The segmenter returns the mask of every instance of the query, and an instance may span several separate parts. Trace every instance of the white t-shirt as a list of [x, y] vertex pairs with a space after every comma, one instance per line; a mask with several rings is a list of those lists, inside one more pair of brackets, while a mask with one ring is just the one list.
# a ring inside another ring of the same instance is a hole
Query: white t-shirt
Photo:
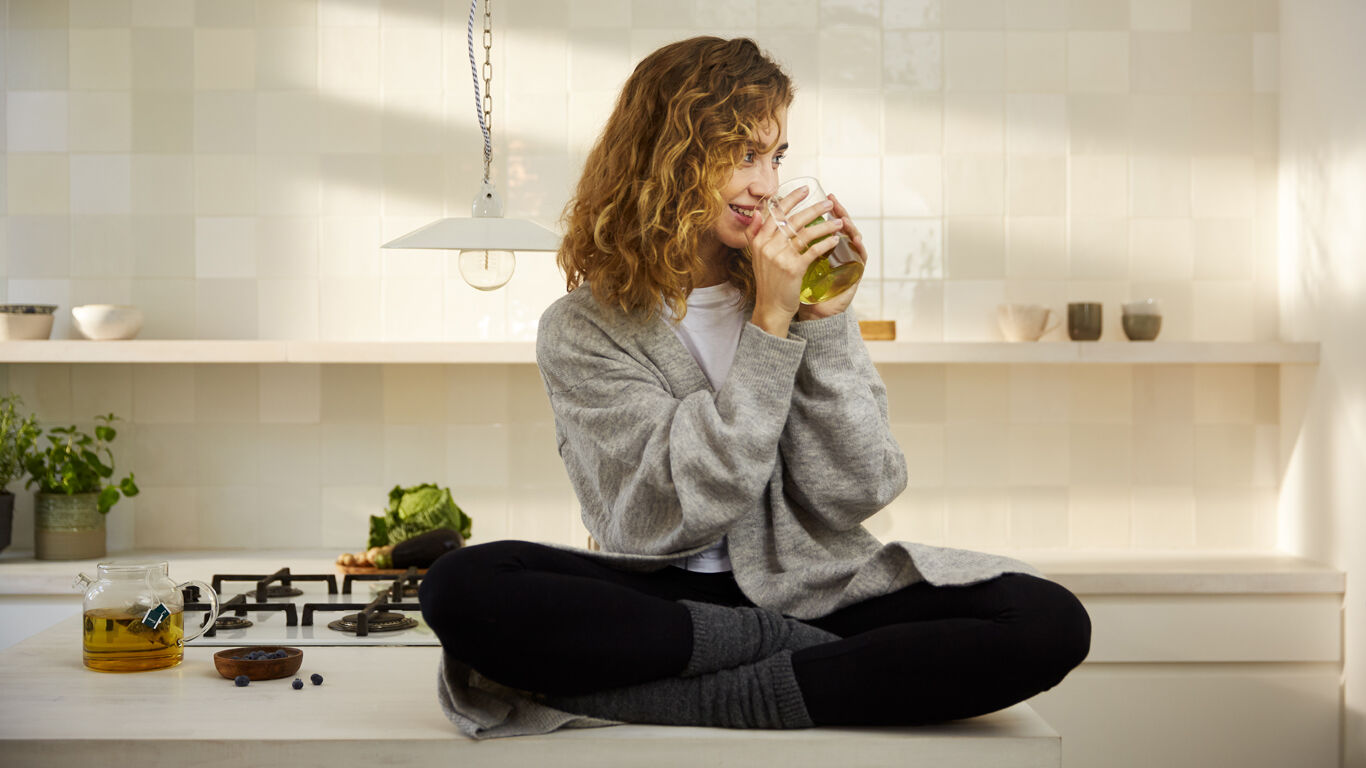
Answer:
[[[734, 358], [745, 322], [742, 292], [728, 283], [694, 289], [687, 299], [687, 310], [681, 322], [674, 324], [668, 306], [664, 306], [664, 315], [678, 337], [699, 365], [714, 390], [719, 390], [725, 382]], [[707, 550], [679, 560], [673, 564], [686, 570], [712, 573], [732, 570], [725, 537], [721, 541]]]

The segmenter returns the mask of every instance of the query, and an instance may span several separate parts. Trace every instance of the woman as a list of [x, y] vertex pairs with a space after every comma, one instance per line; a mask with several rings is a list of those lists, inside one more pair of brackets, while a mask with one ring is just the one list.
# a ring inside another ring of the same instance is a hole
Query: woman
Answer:
[[[889, 430], [885, 392], [848, 309], [854, 290], [809, 307], [797, 301], [805, 266], [832, 249], [839, 232], [866, 258], [860, 231], [835, 197], [791, 215], [790, 225], [762, 213], [761, 203], [777, 186], [792, 88], [787, 76], [750, 41], [703, 37], [667, 45], [643, 60], [630, 77], [566, 211], [568, 231], [558, 257], [571, 289], [542, 315], [537, 359], [556, 418], [557, 440], [586, 525], [604, 552], [499, 541], [452, 552], [434, 565], [422, 585], [423, 614], [446, 648], [443, 699], [453, 719], [473, 736], [528, 732], [579, 723], [573, 715], [620, 721], [763, 728], [921, 723], [980, 715], [1015, 703], [1055, 685], [1089, 650], [1090, 619], [1073, 595], [1016, 561], [984, 554], [877, 540], [859, 524], [893, 500], [906, 486], [905, 461]], [[485, 707], [492, 690], [506, 705]], [[828, 211], [830, 222], [805, 226]]]

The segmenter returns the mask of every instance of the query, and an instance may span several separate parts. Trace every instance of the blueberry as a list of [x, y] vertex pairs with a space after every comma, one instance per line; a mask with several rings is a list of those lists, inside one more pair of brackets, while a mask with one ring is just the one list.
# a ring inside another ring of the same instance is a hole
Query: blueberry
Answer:
[[279, 649], [272, 654], [272, 658], [281, 659], [286, 658], [289, 654], [283, 649]]
[[304, 686], [303, 680], [296, 678], [292, 682], [292, 687], [296, 690], [302, 689]]
[[237, 687], [245, 687], [249, 684], [250, 680], [248, 676], [244, 675], [238, 675], [234, 680]]
[[310, 676], [311, 681], [315, 686], [323, 684], [323, 677], [319, 674], [315, 673]]

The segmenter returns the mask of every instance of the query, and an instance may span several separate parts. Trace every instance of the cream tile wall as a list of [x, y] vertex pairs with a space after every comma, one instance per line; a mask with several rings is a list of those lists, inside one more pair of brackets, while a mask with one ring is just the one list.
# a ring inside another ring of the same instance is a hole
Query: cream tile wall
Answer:
[[[855, 307], [861, 317], [896, 319], [901, 340], [999, 339], [993, 309], [1001, 301], [1106, 303], [1105, 339], [1119, 340], [1118, 303], [1151, 295], [1167, 306], [1162, 340], [1259, 340], [1276, 338], [1275, 205], [1279, 51], [1277, 0], [728, 0], [507, 0], [495, 4], [495, 177], [511, 214], [554, 226], [590, 145], [633, 64], [661, 43], [696, 34], [751, 35], [785, 64], [797, 82], [787, 174], [816, 174], [852, 208], [876, 255]], [[4, 100], [0, 100], [0, 299], [61, 304], [54, 337], [73, 336], [67, 308], [85, 302], [137, 303], [147, 313], [143, 337], [356, 340], [531, 340], [541, 309], [564, 290], [547, 254], [523, 254], [509, 287], [487, 294], [465, 286], [450, 254], [381, 250], [378, 244], [441, 216], [466, 214], [482, 164], [465, 44], [464, 0], [2, 0]], [[581, 536], [538, 380], [531, 366], [14, 366], [0, 379], [49, 421], [84, 420], [109, 409], [129, 417], [119, 455], [147, 490], [111, 517], [113, 542], [128, 546], [352, 546], [389, 485], [443, 479], [476, 514], [478, 538], [515, 535], [577, 542]], [[912, 488], [872, 524], [877, 533], [962, 545], [1096, 548], [1269, 547], [1280, 465], [1276, 370], [1253, 366], [999, 366], [888, 366], [895, 424], [912, 466]]]

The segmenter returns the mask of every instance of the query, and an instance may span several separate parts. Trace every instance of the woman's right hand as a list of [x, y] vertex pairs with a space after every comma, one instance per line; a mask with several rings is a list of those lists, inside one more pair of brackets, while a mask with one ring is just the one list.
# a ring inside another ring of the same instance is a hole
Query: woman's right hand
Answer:
[[757, 326], [772, 335], [786, 337], [789, 324], [801, 305], [799, 299], [802, 279], [809, 265], [835, 248], [840, 238], [827, 236], [838, 232], [845, 226], [842, 218], [831, 216], [830, 220], [810, 227], [812, 221], [832, 211], [834, 203], [827, 199], [792, 213], [793, 207], [810, 192], [806, 187], [776, 202], [777, 211], [771, 211], [760, 205], [761, 212], [746, 232], [756, 283], [756, 304], [751, 320]]

